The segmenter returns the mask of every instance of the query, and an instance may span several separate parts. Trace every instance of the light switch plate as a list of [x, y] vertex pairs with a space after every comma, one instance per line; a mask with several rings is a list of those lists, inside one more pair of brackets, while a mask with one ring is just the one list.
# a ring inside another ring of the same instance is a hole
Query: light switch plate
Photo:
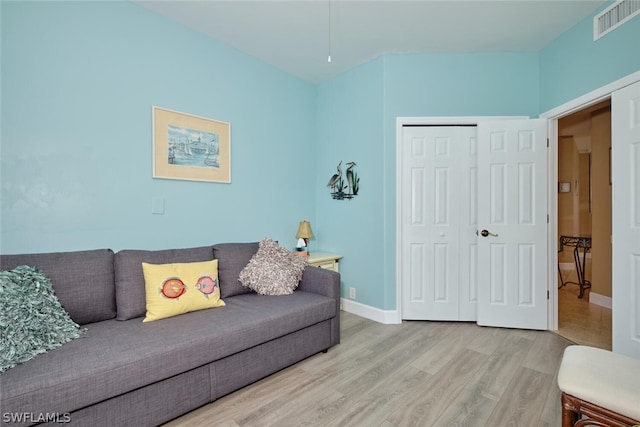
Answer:
[[157, 215], [163, 215], [165, 210], [165, 203], [164, 198], [158, 197], [153, 197], [152, 200], [152, 214]]
[[569, 182], [559, 182], [558, 192], [561, 193], [567, 193], [571, 192], [571, 183]]

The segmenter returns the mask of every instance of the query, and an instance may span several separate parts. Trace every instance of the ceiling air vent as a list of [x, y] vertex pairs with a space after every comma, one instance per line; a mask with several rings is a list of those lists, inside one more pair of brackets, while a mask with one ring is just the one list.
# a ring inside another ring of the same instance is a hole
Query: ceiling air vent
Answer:
[[640, 0], [619, 0], [594, 17], [594, 41], [598, 39], [621, 25], [636, 15], [640, 14]]

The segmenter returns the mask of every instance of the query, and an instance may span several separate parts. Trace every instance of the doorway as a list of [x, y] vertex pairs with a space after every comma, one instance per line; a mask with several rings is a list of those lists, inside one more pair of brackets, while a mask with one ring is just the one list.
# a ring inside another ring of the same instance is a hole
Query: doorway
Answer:
[[558, 120], [558, 137], [557, 156], [558, 162], [557, 233], [559, 237], [558, 262], [558, 333], [577, 343], [612, 350], [612, 276], [611, 237], [612, 233], [611, 170], [611, 99], [606, 99], [596, 104], [575, 112]]

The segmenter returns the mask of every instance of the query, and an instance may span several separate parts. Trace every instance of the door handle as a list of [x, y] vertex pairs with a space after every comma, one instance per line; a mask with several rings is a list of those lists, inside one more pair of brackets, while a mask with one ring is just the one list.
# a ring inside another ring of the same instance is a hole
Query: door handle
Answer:
[[[480, 232], [480, 234], [484, 237], [490, 236], [497, 237], [498, 237], [498, 234], [495, 234], [488, 231], [488, 230], [485, 229]], [[476, 231], [476, 235], [478, 235], [478, 231]]]

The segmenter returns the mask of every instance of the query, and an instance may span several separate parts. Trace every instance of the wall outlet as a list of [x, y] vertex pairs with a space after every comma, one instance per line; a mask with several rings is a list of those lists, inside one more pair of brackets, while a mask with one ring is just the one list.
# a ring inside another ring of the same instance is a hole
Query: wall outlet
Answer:
[[352, 287], [350, 287], [349, 290], [349, 298], [355, 300], [356, 298], [356, 289]]

